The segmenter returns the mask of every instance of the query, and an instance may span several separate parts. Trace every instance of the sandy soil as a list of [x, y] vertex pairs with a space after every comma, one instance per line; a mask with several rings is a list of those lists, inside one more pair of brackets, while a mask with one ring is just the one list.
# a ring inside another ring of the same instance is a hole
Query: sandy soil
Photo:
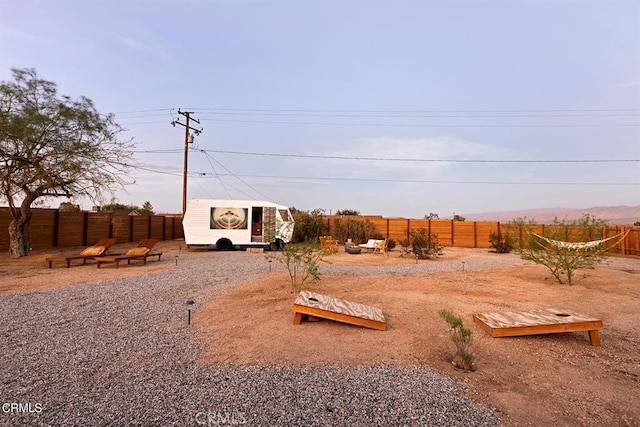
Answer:
[[[483, 270], [440, 273], [424, 277], [404, 276], [325, 276], [309, 290], [382, 308], [388, 323], [387, 331], [377, 331], [326, 320], [294, 326], [291, 306], [293, 299], [287, 276], [280, 272], [267, 273], [264, 278], [225, 295], [218, 296], [195, 314], [204, 339], [211, 346], [201, 363], [318, 364], [328, 363], [347, 365], [368, 364], [384, 361], [400, 365], [429, 365], [468, 384], [471, 397], [494, 407], [505, 425], [640, 425], [640, 400], [636, 397], [640, 384], [640, 258], [616, 258], [613, 263], [583, 272], [588, 275], [572, 287], [556, 283], [545, 268], [534, 264]], [[543, 309], [551, 307], [581, 313], [602, 319], [606, 328], [600, 332], [602, 346], [591, 346], [586, 332], [506, 338], [492, 338], [472, 322], [473, 313]], [[46, 268], [44, 258], [56, 253], [40, 252], [19, 260], [10, 260], [4, 255], [0, 257], [0, 293], [60, 287], [121, 275], [143, 274], [152, 270], [171, 267], [171, 263], [151, 264], [145, 268]], [[458, 371], [451, 364], [454, 347], [448, 335], [448, 328], [436, 313], [443, 307], [462, 317], [474, 333], [477, 371], [470, 373]], [[371, 264], [416, 263], [394, 251], [389, 258], [365, 254], [355, 256], [339, 253], [328, 258], [334, 264]], [[440, 260], [419, 262], [440, 262], [488, 256], [517, 256], [492, 254], [485, 250], [445, 248], [445, 256]], [[178, 242], [160, 242], [157, 248], [171, 256], [178, 251]]]

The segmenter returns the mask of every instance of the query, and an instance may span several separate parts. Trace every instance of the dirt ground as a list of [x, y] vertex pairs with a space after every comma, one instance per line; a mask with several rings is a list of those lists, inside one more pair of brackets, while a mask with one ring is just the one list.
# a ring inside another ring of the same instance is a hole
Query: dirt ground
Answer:
[[[370, 364], [383, 361], [399, 365], [428, 365], [469, 385], [469, 396], [494, 407], [504, 425], [640, 425], [640, 315], [640, 259], [616, 257], [610, 265], [604, 264], [593, 270], [580, 271], [580, 278], [574, 286], [559, 285], [544, 267], [523, 263], [510, 267], [438, 273], [427, 276], [323, 276], [320, 282], [309, 287], [313, 291], [381, 308], [387, 320], [387, 331], [377, 331], [325, 320], [294, 325], [291, 307], [294, 298], [285, 272], [266, 273], [261, 280], [239, 288], [232, 293], [218, 296], [195, 314], [195, 320], [211, 350], [203, 356], [202, 363], [300, 364], [317, 365], [326, 363], [345, 365]], [[591, 346], [586, 332], [503, 338], [493, 338], [472, 322], [473, 313], [505, 311], [524, 311], [546, 308], [569, 310], [604, 320], [604, 329], [600, 332], [601, 346]], [[64, 286], [121, 275], [143, 274], [149, 271], [172, 267], [171, 263], [150, 264], [145, 268], [46, 268], [44, 260], [51, 252], [39, 252], [19, 260], [10, 260], [4, 255], [0, 256], [0, 294]], [[445, 324], [436, 313], [444, 308], [454, 311], [474, 331], [476, 372], [466, 373], [455, 369], [451, 363], [454, 347]], [[399, 258], [399, 251], [393, 251], [388, 258], [369, 254], [351, 255], [340, 252], [327, 258], [331, 263], [352, 265], [415, 264], [415, 260]], [[483, 249], [445, 248], [442, 259], [423, 262], [470, 261], [476, 257], [517, 257], [491, 253]], [[179, 242], [160, 242], [157, 248], [169, 254], [178, 251]]]

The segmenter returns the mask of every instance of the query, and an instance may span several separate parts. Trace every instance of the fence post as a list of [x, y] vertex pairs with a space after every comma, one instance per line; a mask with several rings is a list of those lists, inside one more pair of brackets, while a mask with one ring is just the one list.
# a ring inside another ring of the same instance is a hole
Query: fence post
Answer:
[[133, 242], [134, 241], [133, 237], [134, 233], [134, 219], [132, 215], [129, 215], [129, 242]]
[[474, 248], [476, 248], [478, 247], [477, 242], [477, 221], [474, 221], [474, 228], [473, 226], [474, 232]]
[[411, 243], [410, 234], [411, 228], [410, 224], [410, 220], [411, 219], [407, 218], [407, 241], [410, 245]]
[[172, 240], [175, 240], [176, 238], [176, 216], [172, 217]]
[[83, 214], [83, 246], [88, 246], [88, 215], [89, 215], [88, 211], [84, 211]]
[[451, 246], [454, 247], [455, 247], [455, 243], [454, 228], [454, 221], [452, 218], [451, 223]]
[[53, 228], [54, 226], [53, 233], [53, 247], [58, 247], [58, 241], [59, 227], [60, 213], [59, 209], [56, 209], [54, 215], [54, 221]]

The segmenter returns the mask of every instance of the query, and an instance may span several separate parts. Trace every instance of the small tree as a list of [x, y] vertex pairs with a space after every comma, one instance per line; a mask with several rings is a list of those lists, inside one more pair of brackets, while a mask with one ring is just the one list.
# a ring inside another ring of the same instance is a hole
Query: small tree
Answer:
[[323, 259], [325, 252], [319, 249], [317, 244], [310, 242], [294, 245], [286, 245], [280, 253], [266, 255], [267, 259], [274, 259], [278, 262], [284, 264], [289, 275], [291, 287], [294, 294], [299, 293], [309, 282], [313, 283], [320, 280], [319, 264]]
[[[524, 231], [523, 241], [519, 246], [518, 251], [522, 259], [546, 266], [560, 284], [567, 283], [572, 286], [576, 270], [583, 269], [592, 269], [606, 257], [607, 248], [603, 245], [581, 245], [583, 242], [602, 239], [604, 235], [605, 222], [585, 213], [580, 220], [567, 223], [565, 219], [561, 221], [556, 218], [551, 226], [546, 227], [543, 237], [559, 243], [550, 242], [534, 235], [531, 227], [524, 224], [514, 224], [518, 228]], [[579, 243], [574, 245], [561, 243], [569, 243], [574, 242]]]
[[142, 206], [140, 210], [141, 215], [149, 216], [153, 216], [154, 214], [154, 209], [150, 201], [145, 201]]
[[111, 202], [107, 204], [101, 205], [101, 210], [106, 212], [121, 211], [138, 211], [141, 209], [137, 205], [127, 204], [122, 203], [118, 201], [114, 198], [112, 198]]
[[128, 169], [133, 161], [132, 140], [122, 141], [117, 138], [122, 129], [115, 121], [113, 115], [102, 115], [95, 108], [91, 100], [84, 97], [74, 100], [67, 96], [58, 97], [55, 83], [38, 78], [35, 69], [12, 69], [14, 82], [0, 82], [0, 199], [7, 201], [12, 219], [9, 225], [10, 256], [16, 258], [26, 256], [24, 229], [32, 217], [32, 204], [45, 197], [89, 197], [92, 201], [101, 199], [103, 191], [110, 192], [125, 185]]
[[424, 228], [418, 228], [420, 229], [410, 231], [410, 242], [403, 242], [403, 246], [412, 248], [409, 250], [403, 250], [403, 255], [407, 254], [412, 252], [418, 259], [428, 259], [435, 258], [442, 255], [443, 246], [440, 243], [436, 234], [430, 233]]
[[61, 202], [58, 208], [60, 212], [80, 212], [81, 210], [80, 206], [79, 204], [75, 204], [71, 202]]
[[453, 221], [462, 222], [463, 222], [467, 219], [458, 214], [454, 214], [453, 219]]
[[355, 216], [360, 215], [360, 212], [354, 209], [343, 209], [341, 210], [337, 210], [335, 214], [336, 215], [351, 216]]
[[424, 219], [430, 220], [435, 219], [439, 219], [439, 214], [431, 212], [427, 215], [424, 215]]
[[450, 325], [450, 336], [457, 349], [453, 363], [457, 367], [469, 371], [475, 371], [474, 356], [471, 351], [471, 347], [473, 342], [472, 334], [472, 330], [464, 326], [463, 321], [460, 317], [456, 316], [449, 310], [442, 309], [438, 312], [440, 317]]

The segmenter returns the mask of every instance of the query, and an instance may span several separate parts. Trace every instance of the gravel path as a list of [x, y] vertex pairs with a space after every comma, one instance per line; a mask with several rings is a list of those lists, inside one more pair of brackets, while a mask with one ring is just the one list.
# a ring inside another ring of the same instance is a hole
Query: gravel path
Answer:
[[[223, 253], [193, 253], [180, 254], [176, 269], [62, 289], [0, 296], [0, 334], [2, 345], [0, 352], [0, 425], [166, 425], [361, 426], [430, 425], [455, 426], [498, 425], [490, 408], [465, 398], [463, 385], [424, 366], [400, 368], [387, 364], [353, 368], [333, 366], [204, 366], [196, 361], [204, 349], [196, 328], [186, 325], [185, 301], [190, 298], [196, 301], [196, 309], [218, 294], [258, 278], [269, 269], [265, 257], [241, 252]], [[439, 262], [403, 266], [367, 267], [322, 266], [323, 274], [424, 274], [435, 270], [460, 269], [460, 262]], [[517, 259], [494, 257], [489, 266], [474, 260], [474, 268], [522, 262]]]

